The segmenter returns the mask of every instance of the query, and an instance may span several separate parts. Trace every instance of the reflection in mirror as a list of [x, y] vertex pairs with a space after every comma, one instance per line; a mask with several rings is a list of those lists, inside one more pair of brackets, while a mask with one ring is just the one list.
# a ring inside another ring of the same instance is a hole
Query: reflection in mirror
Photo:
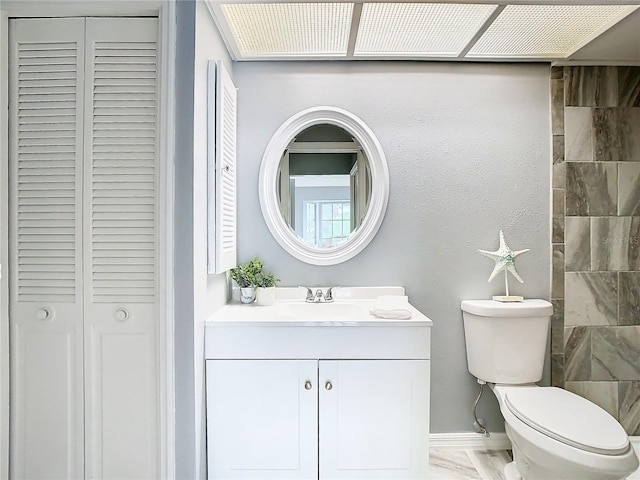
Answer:
[[354, 136], [339, 126], [328, 124], [315, 124], [301, 131], [290, 141], [281, 157], [277, 177], [277, 192], [280, 211], [287, 224], [296, 234], [308, 244], [315, 247], [332, 247], [346, 240], [360, 225], [367, 211], [371, 197], [371, 175], [368, 161], [361, 145]]

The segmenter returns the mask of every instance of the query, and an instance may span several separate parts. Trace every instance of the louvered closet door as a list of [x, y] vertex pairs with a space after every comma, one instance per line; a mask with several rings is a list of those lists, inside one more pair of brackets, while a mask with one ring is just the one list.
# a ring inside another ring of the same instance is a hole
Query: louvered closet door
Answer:
[[159, 478], [160, 447], [159, 430], [159, 398], [157, 336], [157, 192], [156, 137], [157, 59], [156, 55], [157, 19], [87, 19], [85, 127], [84, 230], [85, 340], [86, 418], [86, 478]]
[[84, 21], [80, 19], [60, 19], [54, 24], [43, 18], [10, 22], [10, 292], [11, 368], [11, 474], [13, 478], [77, 478], [83, 476], [83, 343], [81, 257], [82, 199], [80, 185], [82, 170], [82, 110], [83, 84], [77, 80], [83, 78], [84, 38]]

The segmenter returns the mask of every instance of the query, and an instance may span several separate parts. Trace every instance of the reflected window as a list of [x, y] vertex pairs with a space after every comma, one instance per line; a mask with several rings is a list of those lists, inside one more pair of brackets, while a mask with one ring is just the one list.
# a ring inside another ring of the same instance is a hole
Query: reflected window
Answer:
[[317, 247], [331, 247], [337, 245], [349, 237], [351, 230], [351, 203], [348, 201], [305, 201], [304, 206], [305, 214], [303, 218], [303, 237], [306, 242]]

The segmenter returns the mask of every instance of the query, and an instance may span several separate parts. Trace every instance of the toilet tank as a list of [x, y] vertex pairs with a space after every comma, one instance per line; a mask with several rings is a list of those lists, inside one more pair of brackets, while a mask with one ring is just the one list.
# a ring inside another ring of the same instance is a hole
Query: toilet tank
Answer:
[[521, 302], [500, 302], [492, 300], [464, 300], [462, 304], [468, 371], [477, 378], [487, 382], [505, 384], [517, 384], [534, 383], [540, 380], [542, 376], [550, 319], [553, 309], [549, 302], [539, 299], [527, 299]]

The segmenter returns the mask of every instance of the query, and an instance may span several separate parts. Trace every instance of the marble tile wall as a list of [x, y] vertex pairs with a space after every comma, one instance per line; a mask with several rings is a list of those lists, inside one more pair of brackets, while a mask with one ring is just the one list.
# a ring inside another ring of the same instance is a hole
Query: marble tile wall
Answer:
[[592, 400], [617, 417], [630, 435], [640, 435], [640, 67], [591, 66], [587, 67], [553, 67], [551, 71], [551, 113], [553, 141], [552, 210], [552, 300], [555, 310], [551, 328], [551, 356], [552, 384], [563, 387]]

